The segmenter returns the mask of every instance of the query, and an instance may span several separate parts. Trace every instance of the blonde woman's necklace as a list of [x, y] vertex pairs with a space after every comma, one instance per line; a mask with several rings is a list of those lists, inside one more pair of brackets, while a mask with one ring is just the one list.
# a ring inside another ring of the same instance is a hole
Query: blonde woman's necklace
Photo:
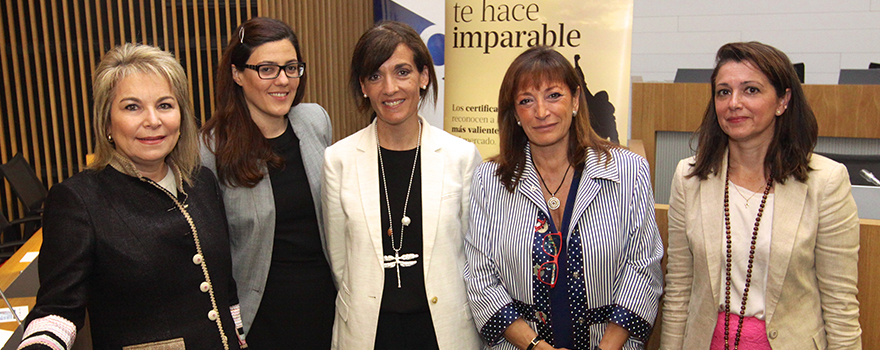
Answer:
[[557, 210], [560, 206], [560, 200], [556, 197], [556, 193], [558, 193], [565, 181], [567, 174], [571, 167], [570, 161], [559, 185], [555, 191], [551, 192], [548, 187], [536, 165], [535, 169], [543, 185], [547, 191], [551, 195], [550, 198], [546, 200], [548, 207], [552, 210]]
[[378, 124], [376, 130], [376, 139], [381, 171], [383, 188], [388, 209], [389, 226], [387, 233], [391, 240], [391, 247], [395, 255], [383, 255], [383, 267], [387, 269], [396, 268], [398, 288], [402, 288], [401, 282], [400, 267], [409, 267], [414, 266], [417, 262], [419, 255], [414, 253], [400, 254], [402, 248], [404, 236], [404, 228], [411, 223], [411, 219], [406, 215], [408, 203], [414, 175], [419, 156], [422, 126], [419, 121], [419, 128], [418, 141], [406, 195], [401, 220], [399, 244], [395, 246], [393, 231], [393, 221], [391, 213], [391, 207], [387, 187], [384, 165], [381, 148], [379, 143]]

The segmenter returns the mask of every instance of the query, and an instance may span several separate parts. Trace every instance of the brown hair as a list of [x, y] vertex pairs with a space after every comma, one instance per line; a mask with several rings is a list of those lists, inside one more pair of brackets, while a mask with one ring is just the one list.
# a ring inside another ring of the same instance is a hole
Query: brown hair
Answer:
[[699, 140], [693, 171], [687, 177], [694, 176], [704, 180], [711, 174], [719, 174], [724, 154], [730, 141], [719, 125], [715, 107], [715, 92], [717, 75], [720, 68], [729, 62], [748, 63], [765, 75], [775, 90], [778, 98], [784, 97], [788, 89], [791, 94], [788, 106], [780, 116], [775, 117], [775, 130], [765, 158], [764, 168], [769, 170], [771, 179], [781, 184], [790, 176], [801, 182], [808, 180], [809, 158], [817, 142], [818, 128], [816, 117], [808, 103], [797, 75], [788, 57], [781, 51], [771, 46], [757, 42], [737, 42], [725, 44], [717, 51], [715, 68], [712, 74], [710, 98], [701, 125], [693, 136]]
[[427, 89], [420, 90], [420, 97], [424, 99], [430, 89], [432, 93], [432, 101], [436, 104], [438, 93], [436, 89], [437, 81], [432, 58], [428, 49], [417, 32], [407, 24], [395, 21], [380, 21], [362, 35], [356, 45], [352, 56], [349, 80], [349, 88], [358, 103], [358, 109], [363, 112], [370, 110], [371, 106], [370, 101], [362, 96], [361, 82], [370, 75], [379, 70], [380, 66], [392, 56], [398, 45], [404, 44], [413, 52], [413, 60], [419, 72], [423, 73], [424, 69], [428, 69], [429, 83]]
[[[264, 17], [255, 17], [241, 24], [234, 32], [218, 66], [215, 84], [215, 99], [217, 106], [212, 117], [206, 122], [202, 129], [202, 137], [215, 154], [218, 179], [223, 183], [232, 186], [255, 187], [265, 176], [264, 166], [280, 167], [283, 163], [282, 158], [274, 152], [270, 143], [265, 138], [251, 117], [242, 87], [234, 82], [231, 69], [244, 70], [247, 61], [256, 48], [263, 44], [283, 40], [289, 40], [295, 49], [299, 62], [305, 62], [296, 35], [288, 25], [278, 20]], [[299, 84], [293, 102], [292, 107], [302, 102], [308, 75], [306, 71], [299, 79]]]
[[562, 55], [550, 47], [544, 46], [537, 46], [529, 49], [518, 56], [510, 65], [504, 77], [500, 88], [498, 100], [498, 115], [500, 146], [500, 153], [490, 160], [498, 164], [496, 175], [508, 191], [513, 192], [524, 170], [526, 157], [525, 146], [529, 140], [522, 127], [518, 126], [515, 107], [517, 94], [527, 86], [539, 86], [544, 82], [552, 82], [556, 81], [564, 83], [579, 100], [579, 107], [569, 130], [568, 160], [578, 166], [586, 159], [588, 148], [592, 148], [605, 155], [606, 162], [611, 160], [609, 149], [617, 147], [601, 138], [590, 128], [589, 112], [583, 90], [579, 90], [579, 78], [571, 63]]
[[155, 74], [164, 78], [169, 83], [180, 110], [180, 136], [176, 145], [167, 156], [179, 169], [183, 182], [189, 183], [199, 166], [198, 130], [188, 91], [187, 76], [181, 65], [172, 54], [156, 47], [142, 44], [127, 43], [109, 50], [104, 56], [95, 71], [92, 86], [94, 102], [93, 111], [94, 119], [95, 143], [94, 160], [87, 166], [92, 170], [101, 170], [108, 165], [116, 152], [115, 148], [108, 138], [111, 121], [111, 109], [118, 85], [124, 78], [138, 73]]

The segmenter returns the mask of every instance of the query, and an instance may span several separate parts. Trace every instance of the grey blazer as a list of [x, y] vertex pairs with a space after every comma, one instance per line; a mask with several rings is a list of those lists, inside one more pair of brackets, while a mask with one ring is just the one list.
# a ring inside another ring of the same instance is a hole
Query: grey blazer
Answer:
[[[238, 288], [243, 326], [246, 336], [254, 319], [262, 298], [270, 266], [273, 247], [276, 216], [271, 183], [268, 175], [253, 188], [241, 187], [228, 187], [221, 182], [221, 190], [228, 219], [234, 277]], [[326, 242], [322, 218], [321, 195], [321, 187], [324, 149], [331, 143], [332, 133], [328, 114], [320, 105], [308, 103], [302, 103], [292, 108], [287, 116], [296, 136], [300, 139], [299, 144], [315, 207], [322, 244], [326, 255]], [[202, 164], [216, 174], [215, 156], [211, 150], [214, 142], [208, 141], [209, 145], [202, 143], [200, 149]]]

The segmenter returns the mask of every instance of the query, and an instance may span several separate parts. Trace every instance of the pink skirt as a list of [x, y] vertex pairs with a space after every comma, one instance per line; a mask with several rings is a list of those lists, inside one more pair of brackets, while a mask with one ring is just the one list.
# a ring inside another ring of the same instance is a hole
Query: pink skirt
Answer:
[[[742, 331], [740, 336], [739, 349], [756, 350], [772, 350], [767, 338], [765, 321], [752, 317], [744, 317], [743, 322]], [[724, 350], [724, 332], [725, 312], [719, 312], [717, 321], [709, 350]], [[739, 316], [731, 313], [729, 324], [729, 347], [727, 350], [734, 349], [734, 344], [736, 337], [736, 331], [738, 326]]]

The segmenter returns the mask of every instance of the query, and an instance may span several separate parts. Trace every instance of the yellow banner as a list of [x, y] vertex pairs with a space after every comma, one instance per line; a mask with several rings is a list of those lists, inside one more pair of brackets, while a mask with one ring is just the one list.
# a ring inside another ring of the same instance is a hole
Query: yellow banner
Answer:
[[541, 45], [551, 46], [568, 58], [583, 75], [587, 100], [591, 115], [591, 124], [600, 136], [624, 144], [627, 138], [630, 100], [630, 68], [632, 21], [632, 0], [534, 0], [522, 2], [498, 0], [446, 0], [444, 130], [475, 143], [483, 156], [487, 158], [498, 154], [498, 140], [497, 107], [500, 84], [506, 70], [515, 57], [530, 47]]

